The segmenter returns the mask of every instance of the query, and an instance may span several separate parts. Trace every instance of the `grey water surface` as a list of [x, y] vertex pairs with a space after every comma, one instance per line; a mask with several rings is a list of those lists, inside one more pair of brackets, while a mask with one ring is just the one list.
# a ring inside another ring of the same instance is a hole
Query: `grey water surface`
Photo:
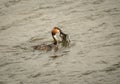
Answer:
[[[120, 0], [0, 0], [0, 84], [120, 84]], [[48, 52], [44, 51], [33, 50], [30, 46], [46, 43], [44, 44], [48, 44], [52, 42], [51, 31], [54, 26], [56, 26], [62, 29], [66, 33], [70, 36], [71, 43], [69, 47], [60, 47], [57, 52], [51, 51]]]

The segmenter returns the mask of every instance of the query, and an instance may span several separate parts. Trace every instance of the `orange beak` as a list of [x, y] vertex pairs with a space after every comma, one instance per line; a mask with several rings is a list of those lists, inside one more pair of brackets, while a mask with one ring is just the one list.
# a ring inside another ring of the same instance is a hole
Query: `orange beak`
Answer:
[[53, 35], [54, 35], [59, 32], [60, 32], [57, 27], [54, 27], [51, 32], [52, 34]]

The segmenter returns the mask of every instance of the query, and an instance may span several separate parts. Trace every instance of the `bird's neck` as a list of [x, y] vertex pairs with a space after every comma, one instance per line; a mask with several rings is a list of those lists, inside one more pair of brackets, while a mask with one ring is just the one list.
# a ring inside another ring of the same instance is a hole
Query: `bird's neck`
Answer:
[[52, 35], [52, 36], [54, 40], [54, 44], [57, 45], [58, 43], [58, 41], [56, 35]]

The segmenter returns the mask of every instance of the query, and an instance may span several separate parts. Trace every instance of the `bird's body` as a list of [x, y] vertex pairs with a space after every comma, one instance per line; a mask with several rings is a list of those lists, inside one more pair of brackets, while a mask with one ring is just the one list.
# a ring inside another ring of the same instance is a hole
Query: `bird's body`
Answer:
[[57, 45], [54, 45], [53, 43], [51, 44], [47, 44], [49, 45], [43, 44], [34, 46], [32, 47], [36, 50], [42, 50], [51, 51], [53, 49], [57, 50], [55, 49], [57, 49]]

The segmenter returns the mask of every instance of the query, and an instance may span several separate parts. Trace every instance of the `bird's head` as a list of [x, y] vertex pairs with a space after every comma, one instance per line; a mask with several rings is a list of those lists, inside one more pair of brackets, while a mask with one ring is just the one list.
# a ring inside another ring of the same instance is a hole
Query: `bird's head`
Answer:
[[53, 35], [57, 35], [55, 34], [60, 33], [60, 29], [58, 27], [54, 27], [51, 32], [52, 34]]

